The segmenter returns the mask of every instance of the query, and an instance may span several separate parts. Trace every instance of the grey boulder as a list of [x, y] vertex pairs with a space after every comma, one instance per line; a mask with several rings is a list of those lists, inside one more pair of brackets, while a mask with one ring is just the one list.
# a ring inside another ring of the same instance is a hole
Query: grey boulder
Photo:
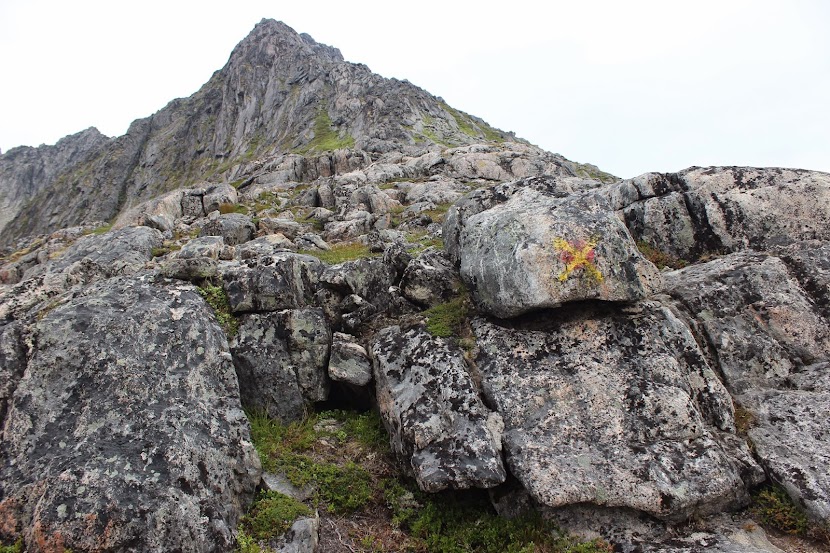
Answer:
[[678, 520], [741, 506], [748, 500], [747, 487], [763, 480], [763, 474], [740, 441], [728, 439], [734, 431], [732, 399], [708, 364], [688, 328], [667, 308], [655, 302], [645, 302], [627, 309], [574, 307], [511, 324], [474, 319], [472, 324], [479, 348], [476, 360], [485, 397], [504, 419], [504, 445], [510, 470], [540, 505], [557, 508], [581, 503], [633, 509], [667, 520]]
[[226, 244], [233, 246], [244, 243], [252, 239], [256, 229], [254, 224], [249, 216], [239, 213], [231, 213], [219, 215], [218, 212], [213, 212], [201, 226], [200, 236], [220, 236], [224, 238]]
[[494, 487], [505, 481], [506, 473], [501, 460], [501, 418], [483, 405], [460, 350], [451, 348], [445, 340], [433, 337], [421, 326], [404, 330], [397, 326], [390, 326], [377, 333], [372, 346], [378, 405], [385, 425], [390, 433], [393, 450], [402, 462], [406, 471], [414, 476], [421, 489], [434, 492], [449, 488], [457, 489]]
[[320, 309], [298, 309], [275, 312], [247, 314], [241, 316], [239, 330], [231, 345], [234, 363], [239, 381], [242, 404], [249, 409], [263, 412], [269, 416], [286, 422], [301, 419], [313, 403], [325, 400], [328, 395], [328, 380], [326, 372], [331, 342], [331, 331]]
[[248, 259], [225, 264], [220, 269], [224, 288], [228, 296], [231, 310], [235, 313], [248, 312], [273, 311], [306, 307], [313, 303], [315, 291], [323, 265], [316, 257], [285, 252], [280, 252], [272, 255]]
[[663, 289], [660, 274], [655, 266], [642, 257], [628, 231], [601, 195], [592, 191], [562, 198], [551, 192], [524, 187], [514, 193], [504, 202], [464, 218], [459, 228], [457, 214], [445, 223], [444, 230], [449, 240], [458, 240], [449, 247], [458, 256], [460, 273], [479, 309], [498, 317], [508, 318], [539, 309], [556, 307], [570, 301], [593, 300], [628, 302], [642, 299]]
[[738, 403], [752, 415], [754, 422], [748, 433], [754, 445], [757, 456], [774, 481], [782, 485], [796, 502], [802, 505], [812, 517], [830, 523], [830, 478], [826, 469], [830, 464], [830, 437], [826, 415], [830, 408], [830, 324], [821, 305], [820, 284], [827, 274], [826, 260], [819, 249], [806, 250], [804, 255], [790, 252], [788, 259], [796, 262], [794, 271], [780, 258], [761, 253], [743, 252], [667, 274], [669, 290], [683, 313], [695, 320], [701, 343], [709, 343], [726, 383]]
[[154, 283], [149, 277], [121, 277], [90, 286], [67, 303], [47, 312], [32, 330], [37, 344], [9, 404], [0, 450], [0, 523], [6, 535], [22, 536], [28, 551], [168, 551], [209, 552], [231, 549], [235, 527], [260, 478], [259, 460], [251, 442], [247, 421], [238, 400], [238, 386], [226, 340], [206, 304], [190, 284]]

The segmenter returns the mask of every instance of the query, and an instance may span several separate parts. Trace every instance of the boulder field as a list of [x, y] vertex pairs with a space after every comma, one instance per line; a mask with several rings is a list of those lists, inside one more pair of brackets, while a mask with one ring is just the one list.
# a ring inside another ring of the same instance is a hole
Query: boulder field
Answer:
[[[818, 524], [830, 523], [830, 454], [826, 418], [830, 405], [830, 323], [829, 319], [830, 227], [812, 222], [830, 217], [830, 203], [812, 202], [810, 218], [792, 223], [793, 188], [810, 186], [818, 196], [830, 191], [830, 178], [823, 173], [713, 167], [606, 184], [576, 177], [533, 176], [491, 186], [468, 186], [437, 224], [413, 212], [391, 229], [377, 216], [411, 208], [405, 194], [439, 181], [385, 187], [346, 184], [359, 193], [341, 194], [323, 227], [271, 207], [272, 217], [170, 210], [168, 200], [144, 206], [143, 223], [161, 203], [172, 214], [166, 229], [127, 224], [102, 234], [56, 233], [2, 267], [6, 280], [0, 293], [0, 536], [22, 540], [29, 551], [231, 551], [236, 527], [263, 476], [243, 409], [261, 411], [276, 419], [295, 422], [321, 402], [367, 396], [380, 413], [401, 468], [426, 492], [487, 488], [498, 511], [508, 515], [519, 506], [543, 513], [575, 532], [603, 536], [623, 551], [777, 551], [768, 541], [747, 543], [722, 517], [746, 507], [753, 487], [774, 481]], [[327, 231], [364, 210], [372, 194], [388, 197], [369, 216], [370, 231], [354, 240], [363, 253], [349, 261], [325, 260], [345, 245]], [[469, 305], [448, 337], [431, 331], [432, 309], [457, 302]], [[682, 260], [682, 268], [657, 267], [642, 253], [645, 240]], [[688, 520], [711, 521], [702, 537], [678, 534]], [[657, 219], [684, 232], [650, 230]], [[321, 209], [319, 190], [306, 211]], [[223, 306], [209, 300], [208, 289], [226, 300]], [[298, 249], [299, 236], [318, 247]], [[177, 192], [179, 206], [192, 195]]]

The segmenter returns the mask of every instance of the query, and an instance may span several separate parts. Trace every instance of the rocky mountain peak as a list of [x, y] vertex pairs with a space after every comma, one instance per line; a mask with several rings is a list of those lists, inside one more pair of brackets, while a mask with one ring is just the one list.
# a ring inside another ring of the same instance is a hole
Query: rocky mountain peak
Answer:
[[[288, 162], [298, 168], [290, 178], [301, 181], [317, 178], [320, 172], [303, 169], [317, 161], [297, 163], [297, 159], [313, 160], [329, 152], [349, 150], [350, 163], [329, 163], [332, 172], [349, 171], [389, 154], [414, 155], [474, 144], [498, 144], [517, 139], [512, 135], [493, 128], [480, 119], [464, 113], [410, 83], [375, 75], [364, 65], [345, 62], [338, 49], [318, 43], [281, 22], [264, 19], [234, 49], [228, 61], [198, 92], [187, 98], [174, 100], [154, 115], [134, 122], [125, 135], [112, 140], [98, 139], [84, 159], [72, 158], [70, 165], [53, 164], [55, 169], [37, 178], [37, 186], [26, 185], [26, 169], [9, 162], [12, 151], [4, 155], [0, 170], [0, 201], [6, 208], [0, 224], [0, 245], [8, 246], [18, 239], [86, 221], [111, 220], [126, 209], [168, 191], [202, 182], [243, 182], [263, 165]], [[53, 156], [53, 149], [46, 148], [40, 156]]]

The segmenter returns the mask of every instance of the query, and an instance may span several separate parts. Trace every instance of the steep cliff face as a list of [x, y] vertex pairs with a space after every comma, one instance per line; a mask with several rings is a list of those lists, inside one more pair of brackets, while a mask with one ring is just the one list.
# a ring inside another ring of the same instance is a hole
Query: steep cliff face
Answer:
[[90, 128], [77, 134], [65, 137], [52, 146], [43, 146], [36, 148], [22, 146], [11, 150], [0, 156], [0, 227], [0, 232], [22, 210], [29, 200], [39, 194], [62, 173], [69, 168], [90, 161], [92, 156], [111, 141], [94, 128]]
[[[0, 157], [0, 202], [4, 207], [0, 225], [0, 245], [10, 246], [16, 239], [87, 221], [111, 220], [124, 208], [165, 192], [204, 180], [225, 182], [242, 179], [257, 163], [281, 154], [293, 154], [301, 170], [295, 171], [297, 180], [317, 178], [319, 171], [303, 169], [306, 165], [313, 169], [318, 155], [340, 149], [360, 150], [358, 165], [365, 166], [382, 153], [397, 152], [409, 154], [480, 142], [500, 143], [513, 137], [447, 105], [442, 101], [410, 83], [376, 76], [366, 66], [345, 62], [338, 49], [323, 45], [279, 22], [264, 19], [234, 50], [227, 64], [191, 97], [175, 100], [152, 116], [135, 121], [125, 135], [111, 141], [86, 131], [67, 143], [39, 149], [15, 149]], [[333, 172], [356, 169], [355, 164], [343, 166], [327, 162]]]

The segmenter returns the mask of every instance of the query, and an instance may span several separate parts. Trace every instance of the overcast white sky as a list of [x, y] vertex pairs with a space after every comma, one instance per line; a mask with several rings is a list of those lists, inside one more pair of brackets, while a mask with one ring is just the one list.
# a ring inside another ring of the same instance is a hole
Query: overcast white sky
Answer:
[[0, 0], [0, 149], [48, 143], [93, 125], [109, 136], [123, 135], [132, 120], [150, 115], [176, 97], [189, 96], [225, 64], [232, 49], [263, 16], [280, 20], [297, 30], [340, 49], [347, 61], [363, 63], [383, 76], [409, 80], [463, 110], [575, 161], [591, 162], [618, 176], [629, 177], [649, 171], [676, 171], [692, 165], [742, 165], [797, 167], [830, 171], [830, 2], [819, 0], [696, 0], [691, 2], [668, 0], [443, 1], [390, 2], [331, 1], [191, 1]]

